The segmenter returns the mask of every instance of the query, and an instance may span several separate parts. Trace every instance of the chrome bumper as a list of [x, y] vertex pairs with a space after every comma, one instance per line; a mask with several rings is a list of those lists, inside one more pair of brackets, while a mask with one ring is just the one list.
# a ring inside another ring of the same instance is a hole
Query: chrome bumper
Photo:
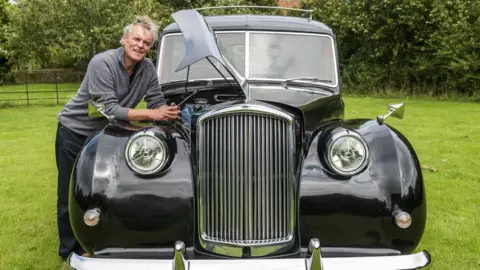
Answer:
[[320, 247], [320, 242], [316, 239], [312, 239], [310, 243], [309, 250], [310, 255], [306, 258], [280, 259], [230, 259], [188, 260], [184, 257], [185, 251], [185, 245], [181, 242], [177, 242], [175, 246], [175, 252], [173, 260], [135, 259], [105, 259], [87, 258], [74, 254], [68, 259], [67, 264], [71, 269], [82, 270], [112, 269], [119, 270], [127, 269], [150, 270], [170, 269], [175, 270], [221, 270], [225, 269], [232, 270], [242, 269], [261, 270], [277, 269], [302, 270], [323, 270], [346, 269], [370, 269], [388, 270], [393, 269], [418, 269], [426, 267], [430, 262], [430, 256], [428, 252], [424, 251], [409, 255], [366, 257], [326, 258], [321, 258]]

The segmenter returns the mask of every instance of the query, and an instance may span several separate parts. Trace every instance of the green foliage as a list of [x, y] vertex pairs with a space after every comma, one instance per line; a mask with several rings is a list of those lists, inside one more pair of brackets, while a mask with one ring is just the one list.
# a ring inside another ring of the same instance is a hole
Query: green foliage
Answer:
[[430, 64], [430, 69], [423, 67], [430, 73], [435, 73], [443, 79], [449, 88], [458, 88], [468, 93], [472, 93], [480, 94], [480, 6], [479, 1], [451, 0], [449, 1], [435, 1], [431, 15], [432, 23], [438, 26], [438, 30], [432, 33], [428, 42], [433, 52], [427, 60]]
[[15, 23], [10, 24], [10, 34], [8, 38], [11, 53], [9, 56], [11, 61], [16, 62], [22, 68], [35, 69], [49, 67], [70, 67], [75, 66], [80, 69], [84, 68], [92, 56], [102, 51], [120, 46], [119, 42], [125, 25], [132, 21], [137, 14], [147, 14], [161, 24], [166, 15], [161, 5], [154, 0], [120, 0], [116, 1], [104, 0], [93, 1], [87, 0], [20, 0], [12, 12]]
[[327, 0], [319, 1], [307, 0], [302, 3], [303, 8], [314, 8], [314, 18], [323, 21], [336, 32], [342, 66], [343, 83], [351, 89], [364, 89], [369, 92], [373, 89], [390, 89], [388, 88], [430, 91], [435, 95], [458, 93], [470, 95], [479, 95], [480, 71], [480, 23], [479, 19], [480, 9], [478, 1], [462, 0], [409, 0], [405, 1], [391, 0], [355, 0], [345, 1]]
[[4, 42], [5, 40], [5, 32], [6, 28], [5, 27], [9, 20], [8, 16], [7, 11], [8, 0], [0, 0], [0, 44]]
[[[314, 18], [327, 24], [335, 31], [338, 43], [343, 84], [348, 91], [365, 92], [388, 92], [392, 89], [409, 94], [423, 94], [439, 96], [451, 96], [464, 95], [480, 97], [480, 5], [478, 1], [468, 0], [367, 0], [338, 1], [334, 0], [303, 0], [302, 8], [314, 8]], [[0, 0], [0, 72], [9, 70], [12, 64], [18, 69], [73, 68], [83, 70], [93, 55], [102, 51], [120, 46], [119, 41], [125, 25], [132, 21], [135, 15], [146, 14], [158, 22], [161, 28], [172, 22], [171, 13], [182, 9], [228, 5], [277, 6], [276, 0], [102, 0], [18, 0], [16, 5], [8, 4], [8, 0]], [[201, 11], [201, 15], [211, 15], [244, 13], [279, 14], [278, 11], [266, 9], [231, 9], [225, 10], [213, 9]], [[156, 61], [156, 45], [148, 57]]]
[[9, 21], [9, 18], [7, 10], [8, 4], [8, 0], [0, 0], [0, 83], [3, 79], [4, 74], [8, 72], [10, 69], [11, 65], [8, 64], [7, 59], [7, 52], [5, 46], [6, 40], [5, 35], [6, 37], [7, 25]]
[[[87, 0], [18, 0], [16, 5], [11, 5], [10, 16], [13, 20], [8, 25], [8, 29], [6, 49], [9, 62], [15, 64], [18, 69], [67, 68], [74, 67], [81, 70], [85, 68], [92, 56], [102, 51], [120, 46], [119, 41], [122, 35], [124, 26], [133, 20], [135, 15], [146, 14], [156, 21], [162, 28], [172, 22], [171, 13], [181, 9], [205, 6], [245, 4], [256, 5], [275, 5], [275, 0], [236, 0], [232, 1], [226, 0], [215, 1], [211, 0], [177, 0], [173, 1], [155, 0], [99, 0], [95, 1]], [[154, 46], [149, 56], [152, 60], [156, 60], [156, 46]]]

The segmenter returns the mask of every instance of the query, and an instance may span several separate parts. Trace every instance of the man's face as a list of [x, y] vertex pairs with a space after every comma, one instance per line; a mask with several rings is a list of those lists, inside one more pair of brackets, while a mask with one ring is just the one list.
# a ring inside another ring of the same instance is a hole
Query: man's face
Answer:
[[123, 45], [125, 52], [125, 58], [129, 58], [134, 63], [141, 61], [148, 53], [153, 41], [153, 36], [151, 32], [139, 25], [134, 25], [131, 30], [127, 35], [122, 37]]

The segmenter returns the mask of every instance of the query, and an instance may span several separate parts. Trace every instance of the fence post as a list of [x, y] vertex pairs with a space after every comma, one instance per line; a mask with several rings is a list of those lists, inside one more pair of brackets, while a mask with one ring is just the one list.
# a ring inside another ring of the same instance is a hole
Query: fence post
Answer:
[[27, 101], [27, 105], [29, 105], [29, 97], [28, 82], [28, 78], [27, 71], [24, 71], [25, 77], [26, 91]]
[[56, 71], [54, 74], [55, 78], [56, 90], [56, 100], [58, 106], [59, 103], [58, 84], [58, 79]]

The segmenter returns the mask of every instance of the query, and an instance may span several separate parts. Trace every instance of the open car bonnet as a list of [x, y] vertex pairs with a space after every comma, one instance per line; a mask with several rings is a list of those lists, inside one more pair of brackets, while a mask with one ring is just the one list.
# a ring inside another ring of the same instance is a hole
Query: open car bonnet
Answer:
[[185, 55], [175, 70], [175, 72], [182, 70], [203, 59], [206, 58], [214, 68], [216, 68], [211, 58], [213, 58], [225, 68], [230, 74], [223, 74], [217, 69], [218, 72], [224, 76], [232, 76], [239, 87], [246, 93], [244, 81], [241, 77], [228, 61], [221, 54], [217, 40], [213, 31], [208, 25], [202, 16], [196, 10], [182, 10], [172, 14], [172, 16], [182, 33], [185, 40], [185, 46], [186, 48]]

